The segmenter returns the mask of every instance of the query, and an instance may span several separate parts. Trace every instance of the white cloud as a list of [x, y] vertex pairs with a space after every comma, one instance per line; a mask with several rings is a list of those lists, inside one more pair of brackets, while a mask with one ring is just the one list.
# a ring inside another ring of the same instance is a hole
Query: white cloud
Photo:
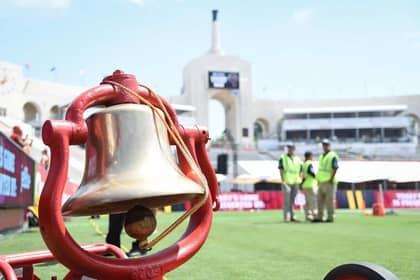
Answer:
[[409, 31], [411, 32], [406, 32], [404, 33], [404, 37], [405, 37], [410, 47], [417, 49], [419, 49], [420, 47], [420, 32], [418, 31]]
[[416, 31], [410, 31], [412, 32], [407, 32], [405, 33], [405, 37], [408, 39], [417, 40], [415, 39], [420, 39], [420, 32]]
[[55, 9], [64, 9], [69, 8], [70, 4], [71, 4], [71, 0], [14, 0], [15, 4], [21, 7], [43, 7]]
[[143, 6], [144, 4], [144, 0], [129, 0], [130, 2], [138, 6]]
[[316, 13], [317, 12], [313, 9], [307, 8], [303, 8], [301, 9], [295, 10], [291, 16], [291, 21], [298, 24], [305, 24], [310, 22], [314, 17]]
[[416, 49], [420, 49], [420, 41], [416, 41], [412, 43], [411, 42], [411, 47]]

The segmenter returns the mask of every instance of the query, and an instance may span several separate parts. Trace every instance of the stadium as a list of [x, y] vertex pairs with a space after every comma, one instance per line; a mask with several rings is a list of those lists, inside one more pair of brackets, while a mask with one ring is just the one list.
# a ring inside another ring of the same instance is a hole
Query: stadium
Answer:
[[[139, 87], [135, 76], [120, 70], [107, 74], [99, 85], [76, 86], [28, 77], [24, 66], [0, 60], [0, 279], [160, 279], [418, 279], [419, 267], [418, 210], [420, 206], [420, 94], [364, 97], [267, 99], [254, 97], [252, 64], [238, 56], [225, 54], [222, 48], [218, 14], [215, 9], [212, 13], [210, 49], [202, 55], [190, 60], [183, 68], [181, 93], [161, 100], [148, 87]], [[334, 198], [335, 220], [332, 224], [304, 222], [306, 198], [301, 190], [291, 204], [299, 222], [286, 224], [282, 218], [285, 196], [278, 161], [292, 143], [298, 158], [308, 151], [313, 153], [315, 170], [321, 169], [322, 142], [325, 138], [340, 158], [336, 175], [339, 180]], [[124, 188], [120, 182], [142, 184], [149, 176], [155, 187], [135, 200], [153, 211], [137, 213], [141, 219], [143, 229], [146, 218], [152, 216], [160, 222], [148, 234], [148, 241], [157, 239], [160, 243], [131, 258], [129, 252], [135, 238], [126, 231], [121, 233], [121, 246], [105, 245], [111, 226], [108, 214], [131, 213], [131, 192], [138, 194], [135, 186], [124, 194], [130, 197], [125, 203], [115, 202]], [[212, 99], [223, 106], [225, 133], [220, 137], [207, 130]], [[208, 195], [201, 202], [201, 192], [188, 181], [202, 182], [197, 169], [204, 174]], [[111, 191], [98, 206], [92, 206], [102, 195], [102, 184], [108, 180]], [[189, 192], [173, 194], [168, 182], [185, 185]], [[149, 116], [136, 106], [147, 106], [160, 109]], [[21, 145], [13, 139], [17, 126], [25, 144]], [[74, 211], [74, 217], [63, 219], [63, 213]], [[116, 261], [130, 257], [126, 267]], [[49, 164], [41, 164], [46, 149]], [[159, 114], [175, 123], [157, 120]], [[109, 260], [94, 255], [115, 255]], [[133, 140], [138, 140], [145, 145], [135, 145]], [[188, 216], [189, 223], [180, 223]], [[87, 208], [80, 211], [78, 203]]]

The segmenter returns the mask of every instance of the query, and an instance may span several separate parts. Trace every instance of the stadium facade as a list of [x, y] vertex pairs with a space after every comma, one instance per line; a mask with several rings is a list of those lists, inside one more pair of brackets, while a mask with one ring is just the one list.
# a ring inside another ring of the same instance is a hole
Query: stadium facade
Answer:
[[232, 134], [236, 142], [243, 146], [252, 146], [257, 142], [257, 146], [262, 149], [280, 149], [283, 142], [292, 141], [297, 142], [297, 148], [317, 150], [314, 146], [321, 138], [329, 138], [337, 143], [336, 148], [352, 153], [360, 154], [399, 155], [412, 155], [416, 153], [418, 142], [420, 115], [420, 95], [355, 98], [339, 98], [327, 99], [323, 98], [301, 99], [294, 98], [286, 99], [255, 99], [252, 93], [252, 85], [251, 64], [237, 56], [225, 55], [220, 45], [217, 11], [213, 11], [212, 32], [212, 42], [210, 50], [205, 54], [188, 62], [183, 71], [183, 86], [180, 96], [174, 96], [169, 100], [173, 103], [191, 105], [197, 109], [191, 114], [198, 124], [208, 125], [209, 100], [217, 100], [223, 105], [225, 112], [225, 126]]
[[[284, 141], [296, 141], [298, 149], [307, 149], [323, 138], [329, 138], [335, 142], [336, 148], [353, 153], [368, 154], [410, 155], [415, 154], [418, 147], [418, 141], [420, 118], [420, 95], [350, 98], [276, 99], [257, 99], [253, 96], [252, 83], [251, 64], [239, 57], [225, 54], [220, 45], [217, 11], [213, 11], [211, 48], [207, 53], [190, 61], [183, 70], [183, 84], [181, 95], [169, 97], [171, 104], [180, 104], [178, 112], [184, 112], [182, 119], [191, 124], [208, 125], [209, 100], [217, 100], [223, 105], [225, 112], [225, 126], [239, 145], [249, 147], [257, 146], [263, 149], [279, 149]], [[11, 126], [17, 123], [25, 123], [31, 125], [37, 134], [43, 122], [47, 119], [61, 119], [70, 101], [84, 90], [84, 88], [26, 78], [23, 74], [23, 67], [0, 61], [0, 120], [3, 125]]]

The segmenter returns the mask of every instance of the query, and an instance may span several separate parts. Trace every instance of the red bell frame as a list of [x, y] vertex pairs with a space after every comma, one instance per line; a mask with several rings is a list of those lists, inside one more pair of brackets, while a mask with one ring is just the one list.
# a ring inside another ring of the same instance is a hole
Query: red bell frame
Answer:
[[[37, 251], [35, 252], [30, 252], [0, 256], [0, 272], [6, 280], [15, 280], [19, 279], [26, 280], [37, 280], [41, 279], [35, 275], [33, 267], [34, 264], [53, 262], [57, 260], [50, 251]], [[119, 258], [125, 259], [127, 257], [120, 248], [110, 244], [93, 244], [91, 245], [83, 246], [83, 249], [91, 253], [98, 254], [112, 254]], [[83, 275], [73, 271], [67, 273], [64, 279], [81, 279]], [[14, 269], [21, 269], [21, 272], [18, 277]], [[57, 279], [55, 275], [50, 279]]]
[[[146, 89], [139, 87], [135, 76], [118, 70], [110, 76], [106, 77], [100, 85], [90, 89], [78, 96], [68, 109], [65, 120], [45, 122], [42, 132], [43, 141], [51, 149], [51, 165], [40, 200], [39, 212], [40, 230], [44, 240], [49, 249], [56, 258], [60, 262], [72, 271], [97, 279], [162, 279], [165, 274], [181, 265], [193, 256], [203, 245], [209, 233], [212, 221], [212, 212], [219, 208], [217, 179], [208, 157], [205, 146], [209, 139], [208, 131], [200, 128], [185, 128], [179, 125], [175, 112], [166, 100], [162, 99], [164, 105], [184, 141], [206, 178], [209, 186], [210, 194], [204, 205], [190, 217], [188, 226], [184, 234], [177, 243], [163, 250], [151, 255], [136, 259], [122, 259], [108, 258], [92, 254], [81, 248], [66, 229], [61, 211], [63, 189], [68, 176], [69, 145], [76, 145], [85, 144], [87, 137], [87, 127], [82, 115], [86, 109], [93, 106], [102, 105], [108, 106], [125, 103], [140, 103], [139, 99], [106, 82], [110, 81], [117, 82], [133, 90], [159, 108], [159, 104], [155, 99]], [[178, 152], [181, 170], [188, 176], [193, 178], [193, 172], [183, 156]]]

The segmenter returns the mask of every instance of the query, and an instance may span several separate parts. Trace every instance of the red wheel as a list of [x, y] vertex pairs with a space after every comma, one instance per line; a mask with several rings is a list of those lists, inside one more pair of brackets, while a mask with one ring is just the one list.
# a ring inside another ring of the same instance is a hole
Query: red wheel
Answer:
[[360, 263], [352, 263], [341, 265], [335, 268], [331, 271], [325, 276], [324, 280], [399, 280], [394, 274], [382, 267], [378, 265], [365, 262]]

